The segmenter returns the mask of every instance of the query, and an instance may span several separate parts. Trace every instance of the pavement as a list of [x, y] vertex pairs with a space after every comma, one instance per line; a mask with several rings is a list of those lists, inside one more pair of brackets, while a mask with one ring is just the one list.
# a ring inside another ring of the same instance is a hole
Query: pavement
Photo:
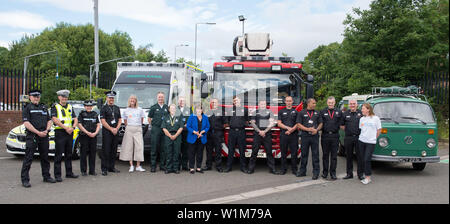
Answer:
[[[441, 163], [428, 164], [424, 171], [414, 171], [410, 163], [401, 164], [397, 163], [373, 163], [373, 182], [368, 185], [363, 185], [357, 179], [347, 180], [339, 179], [335, 181], [321, 179], [311, 180], [311, 160], [308, 164], [307, 176], [299, 178], [291, 174], [289, 169], [286, 175], [274, 175], [270, 174], [264, 160], [258, 160], [255, 173], [251, 175], [240, 172], [237, 158], [231, 173], [219, 173], [215, 171], [207, 171], [203, 174], [191, 174], [186, 171], [176, 174], [165, 174], [161, 171], [151, 174], [147, 157], [142, 167], [148, 171], [142, 173], [138, 172], [128, 173], [129, 163], [117, 160], [116, 166], [122, 173], [110, 173], [106, 176], [100, 176], [100, 159], [97, 158], [96, 168], [98, 176], [79, 177], [78, 179], [66, 179], [61, 183], [49, 184], [42, 181], [39, 159], [35, 158], [31, 167], [30, 174], [32, 187], [28, 189], [22, 187], [20, 180], [20, 171], [22, 164], [22, 158], [6, 153], [5, 140], [7, 135], [0, 135], [0, 204], [6, 204], [63, 203], [67, 204], [74, 203], [88, 204], [92, 203], [147, 204], [181, 204], [190, 203], [199, 204], [203, 203], [212, 204], [216, 203], [265, 204], [271, 203], [282, 204], [310, 204], [361, 203], [365, 204], [380, 203], [398, 203], [425, 204], [432, 203], [449, 204], [449, 171], [448, 162], [449, 148], [448, 143], [439, 143], [439, 155], [443, 158]], [[338, 164], [337, 172], [340, 177], [345, 176], [345, 158], [338, 156]], [[80, 174], [79, 165], [79, 160], [74, 160], [73, 169], [76, 174]], [[51, 173], [53, 177], [53, 159], [51, 159]], [[277, 160], [278, 168], [281, 163]]]

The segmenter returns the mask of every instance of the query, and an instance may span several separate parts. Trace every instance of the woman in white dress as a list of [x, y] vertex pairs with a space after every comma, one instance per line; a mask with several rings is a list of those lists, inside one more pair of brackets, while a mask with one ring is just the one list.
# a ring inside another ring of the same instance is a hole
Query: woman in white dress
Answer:
[[119, 159], [123, 161], [129, 161], [130, 165], [129, 173], [134, 171], [133, 161], [137, 161], [136, 167], [136, 171], [144, 172], [146, 170], [141, 167], [140, 163], [144, 161], [144, 146], [143, 141], [142, 126], [143, 120], [146, 116], [142, 108], [138, 107], [138, 103], [136, 95], [131, 95], [128, 100], [128, 106], [126, 110], [122, 113], [122, 118], [126, 127], [125, 129], [125, 133], [123, 138], [121, 150]]

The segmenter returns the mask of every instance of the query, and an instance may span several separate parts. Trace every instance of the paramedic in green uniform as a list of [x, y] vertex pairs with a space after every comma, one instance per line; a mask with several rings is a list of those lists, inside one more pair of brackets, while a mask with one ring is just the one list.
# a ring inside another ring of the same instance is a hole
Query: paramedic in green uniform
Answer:
[[167, 174], [173, 172], [177, 174], [180, 174], [179, 165], [180, 150], [182, 134], [184, 123], [181, 116], [176, 116], [177, 107], [174, 103], [169, 106], [169, 114], [165, 115], [165, 117], [161, 125], [161, 127], [165, 135], [164, 138], [164, 143], [166, 159], [166, 168], [165, 173]]
[[160, 155], [160, 169], [165, 171], [165, 156], [163, 143], [163, 139], [164, 135], [161, 128], [162, 121], [163, 123], [164, 116], [168, 114], [168, 108], [166, 104], [164, 104], [165, 100], [164, 92], [159, 92], [157, 95], [157, 103], [150, 108], [148, 116], [148, 123], [151, 124], [151, 172], [156, 172], [156, 161], [157, 151]]

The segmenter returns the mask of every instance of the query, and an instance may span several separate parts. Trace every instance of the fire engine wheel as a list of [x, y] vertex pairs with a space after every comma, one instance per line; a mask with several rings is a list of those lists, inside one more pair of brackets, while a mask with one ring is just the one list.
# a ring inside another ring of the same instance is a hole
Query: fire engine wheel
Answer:
[[419, 171], [425, 170], [424, 169], [426, 165], [426, 163], [413, 163], [412, 166], [413, 164], [413, 169]]

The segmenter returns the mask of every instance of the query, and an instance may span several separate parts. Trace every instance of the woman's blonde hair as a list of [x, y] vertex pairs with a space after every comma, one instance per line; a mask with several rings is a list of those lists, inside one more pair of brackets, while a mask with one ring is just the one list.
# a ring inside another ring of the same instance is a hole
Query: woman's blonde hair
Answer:
[[369, 110], [369, 116], [374, 116], [375, 115], [373, 109], [373, 107], [368, 103], [364, 103], [362, 106]]
[[128, 100], [128, 105], [126, 106], [131, 108], [131, 99], [135, 99], [136, 103], [135, 104], [135, 108], [138, 108], [138, 101], [136, 96], [135, 95], [131, 95]]

